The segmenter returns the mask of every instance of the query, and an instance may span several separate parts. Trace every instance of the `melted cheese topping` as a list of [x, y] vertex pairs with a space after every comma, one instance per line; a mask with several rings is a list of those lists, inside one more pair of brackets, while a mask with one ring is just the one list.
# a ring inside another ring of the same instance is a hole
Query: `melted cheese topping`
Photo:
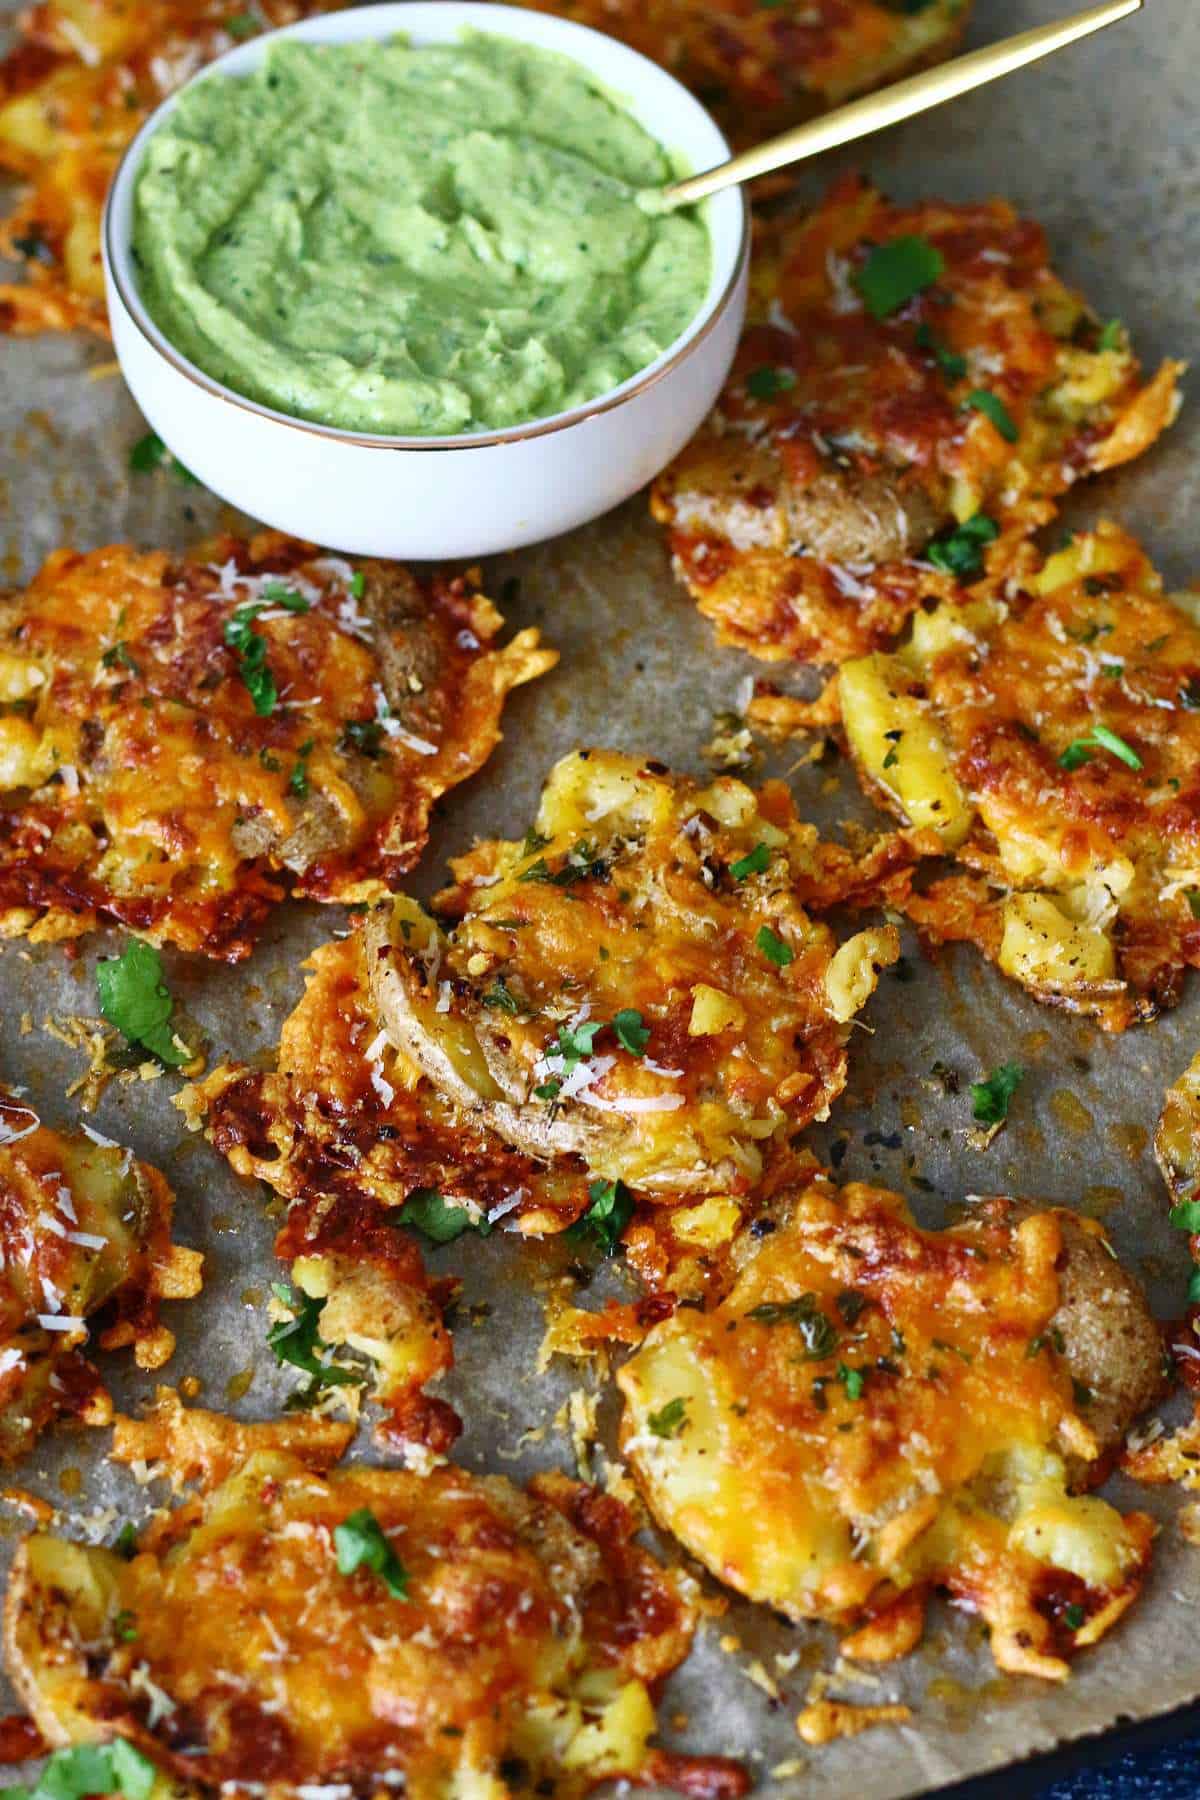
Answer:
[[0, 1461], [25, 1454], [44, 1425], [60, 1413], [73, 1413], [95, 1423], [106, 1423], [112, 1411], [98, 1374], [80, 1352], [89, 1339], [89, 1317], [113, 1302], [108, 1325], [98, 1340], [104, 1348], [132, 1344], [139, 1367], [157, 1368], [171, 1356], [175, 1338], [158, 1323], [158, 1300], [192, 1296], [200, 1290], [200, 1255], [170, 1244], [173, 1197], [161, 1174], [118, 1146], [82, 1135], [62, 1135], [44, 1126], [29, 1106], [0, 1092]]
[[[632, 1543], [633, 1520], [619, 1503], [559, 1476], [540, 1477], [525, 1495], [506, 1481], [443, 1467], [426, 1476], [355, 1466], [324, 1472], [332, 1445], [304, 1443], [295, 1426], [238, 1427], [237, 1439], [218, 1453], [219, 1484], [149, 1528], [133, 1561], [38, 1534], [26, 1542], [10, 1592], [7, 1627], [10, 1663], [41, 1729], [55, 1742], [81, 1742], [113, 1729], [131, 1736], [189, 1792], [226, 1782], [262, 1782], [278, 1800], [324, 1783], [403, 1788], [417, 1800], [469, 1795], [499, 1800], [510, 1792], [507, 1762], [527, 1764], [533, 1781], [553, 1776], [568, 1796], [604, 1777], [654, 1773], [647, 1739], [656, 1722], [648, 1690], [685, 1657], [695, 1621], [677, 1582]], [[335, 1532], [365, 1508], [402, 1570], [406, 1594], [397, 1598], [369, 1565], [341, 1574]], [[164, 1421], [121, 1422], [114, 1450], [119, 1459], [143, 1458], [161, 1446]]]
[[903, 817], [928, 824], [935, 806], [943, 841], [977, 876], [954, 875], [911, 900], [912, 915], [935, 940], [969, 939], [1037, 996], [1096, 1017], [1112, 1030], [1177, 1000], [1184, 969], [1200, 962], [1200, 634], [1188, 596], [1174, 604], [1137, 543], [1108, 523], [1044, 561], [1027, 552], [1015, 573], [986, 587], [966, 606], [944, 605], [917, 618], [909, 641], [893, 656], [876, 655], [845, 666], [837, 678], [846, 735], [859, 772], [874, 792]]
[[480, 767], [499, 737], [498, 720], [508, 690], [554, 662], [530, 631], [494, 651], [500, 616], [468, 579], [435, 580], [423, 589], [398, 565], [352, 566], [269, 533], [249, 543], [222, 539], [210, 556], [173, 565], [164, 553], [138, 555], [126, 548], [55, 553], [26, 592], [0, 604], [0, 932], [70, 937], [114, 920], [185, 948], [231, 959], [245, 955], [261, 922], [286, 889], [308, 898], [351, 901], [376, 895], [414, 864], [425, 842], [433, 800]]
[[653, 1193], [744, 1191], [761, 1177], [768, 1148], [826, 1111], [845, 1083], [847, 1026], [899, 949], [891, 929], [864, 931], [839, 947], [829, 927], [810, 918], [804, 903], [855, 886], [861, 875], [847, 852], [820, 845], [815, 828], [801, 823], [782, 783], [756, 793], [731, 777], [703, 786], [614, 752], [583, 751], [563, 759], [551, 773], [531, 835], [523, 842], [485, 842], [453, 864], [456, 881], [434, 904], [453, 927], [443, 932], [408, 901], [398, 901], [368, 953], [378, 1010], [392, 1036], [436, 1084], [466, 1107], [474, 1104], [499, 1134], [525, 1150], [578, 1154], [598, 1175]]
[[960, 37], [969, 13], [969, 1], [935, 0], [908, 14], [879, 0], [811, 0], [802, 6], [769, 9], [736, 0], [549, 0], [533, 0], [540, 10], [550, 11], [615, 36], [662, 65], [704, 99], [735, 144], [753, 143], [866, 90], [898, 78], [909, 68], [947, 54]]
[[876, 1661], [910, 1648], [921, 1628], [911, 1605], [930, 1584], [940, 1584], [987, 1621], [998, 1665], [1057, 1679], [1069, 1648], [1097, 1637], [1140, 1586], [1153, 1526], [1139, 1514], [1123, 1517], [1100, 1499], [1068, 1495], [1064, 1452], [1095, 1458], [1096, 1443], [1079, 1413], [1050, 1328], [1061, 1299], [1055, 1267], [1063, 1242], [1055, 1214], [1033, 1214], [1014, 1227], [995, 1207], [969, 1224], [935, 1234], [917, 1229], [898, 1196], [854, 1184], [839, 1191], [820, 1179], [799, 1194], [781, 1228], [764, 1238], [721, 1303], [707, 1311], [683, 1310], [655, 1328], [618, 1377], [626, 1402], [621, 1441], [655, 1516], [728, 1585], [795, 1618], [817, 1618], [860, 1628], [843, 1648]]
[[23, 333], [82, 326], [107, 334], [100, 246], [100, 218], [105, 194], [123, 149], [160, 101], [247, 34], [334, 9], [340, 0], [259, 0], [240, 11], [228, 0], [42, 0], [15, 16], [20, 37], [0, 66], [0, 168], [29, 182], [15, 209], [0, 226], [0, 251], [25, 265], [26, 283], [0, 285], [0, 328]]
[[[1000, 201], [958, 208], [934, 201], [900, 209], [854, 181], [842, 181], [813, 214], [767, 227], [759, 239], [752, 318], [731, 377], [708, 424], [653, 488], [652, 509], [667, 526], [678, 572], [723, 641], [767, 658], [839, 663], [893, 636], [924, 596], [954, 597], [956, 579], [920, 559], [931, 537], [983, 511], [1000, 531], [987, 560], [1000, 568], [1017, 541], [1054, 514], [1052, 501], [1079, 476], [1126, 460], [1148, 447], [1175, 415], [1180, 365], [1167, 364], [1145, 388], [1124, 333], [1111, 348], [1086, 305], [1049, 269], [1043, 232]], [[870, 316], [854, 281], [876, 247], [911, 237], [923, 238], [944, 260], [937, 281], [880, 320]], [[1015, 442], [967, 398], [982, 390], [1005, 409]]]

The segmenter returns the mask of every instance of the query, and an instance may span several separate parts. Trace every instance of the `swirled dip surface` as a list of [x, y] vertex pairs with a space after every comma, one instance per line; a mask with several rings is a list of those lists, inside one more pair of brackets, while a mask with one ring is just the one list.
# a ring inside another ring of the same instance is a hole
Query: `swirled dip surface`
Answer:
[[637, 193], [674, 173], [667, 152], [568, 58], [499, 37], [470, 33], [454, 44], [413, 47], [402, 40], [322, 46], [282, 40], [249, 77], [215, 76], [194, 85], [148, 145], [137, 187], [134, 250], [145, 304], [172, 342], [207, 373], [256, 401], [328, 425], [377, 434], [446, 435], [501, 428], [552, 414], [601, 395], [653, 361], [684, 329], [703, 301], [711, 268], [705, 225], [692, 216], [651, 217], [637, 205]]

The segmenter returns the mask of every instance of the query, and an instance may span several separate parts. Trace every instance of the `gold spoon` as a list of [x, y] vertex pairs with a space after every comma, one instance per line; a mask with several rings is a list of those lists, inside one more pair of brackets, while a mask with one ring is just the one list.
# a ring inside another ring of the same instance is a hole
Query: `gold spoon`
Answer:
[[1071, 17], [1024, 32], [916, 75], [790, 130], [715, 167], [639, 197], [647, 211], [660, 212], [696, 202], [713, 193], [846, 144], [935, 107], [1053, 53], [1140, 10], [1144, 0], [1107, 0]]

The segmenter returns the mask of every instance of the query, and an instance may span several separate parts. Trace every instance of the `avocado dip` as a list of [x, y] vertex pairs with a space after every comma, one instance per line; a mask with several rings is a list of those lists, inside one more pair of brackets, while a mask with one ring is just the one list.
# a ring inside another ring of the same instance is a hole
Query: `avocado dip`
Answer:
[[675, 175], [668, 153], [572, 59], [497, 36], [469, 32], [455, 43], [414, 46], [403, 40], [327, 45], [280, 39], [248, 77], [213, 76], [194, 83], [147, 146], [137, 184], [133, 252], [144, 303], [164, 334], [199, 368], [249, 398], [304, 419], [363, 433], [435, 436], [495, 430], [554, 414], [604, 394], [653, 361], [686, 328], [707, 293], [711, 253], [706, 227], [694, 213], [651, 216], [638, 205], [637, 193]]

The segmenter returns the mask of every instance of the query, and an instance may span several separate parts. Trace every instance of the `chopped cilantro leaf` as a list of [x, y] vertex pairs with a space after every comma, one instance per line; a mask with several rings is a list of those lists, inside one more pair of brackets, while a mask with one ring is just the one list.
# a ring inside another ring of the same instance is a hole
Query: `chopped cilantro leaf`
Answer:
[[503, 977], [498, 977], [491, 987], [482, 997], [482, 1004], [491, 1009], [501, 1010], [511, 1014], [517, 1014], [520, 1010], [519, 1003], [508, 987]]
[[128, 1609], [122, 1609], [114, 1616], [113, 1627], [115, 1634], [120, 1641], [129, 1642], [136, 1641], [138, 1634], [136, 1614]]
[[49, 1758], [32, 1790], [4, 1790], [8, 1792], [29, 1793], [29, 1800], [85, 1800], [86, 1796], [121, 1794], [128, 1800], [149, 1800], [157, 1779], [156, 1765], [123, 1737], [106, 1744], [82, 1744], [58, 1750]]
[[[274, 579], [264, 582], [261, 592], [261, 602], [268, 606], [280, 606], [291, 613], [303, 614], [311, 611], [311, 603], [297, 590], [289, 588], [281, 581]], [[263, 610], [264, 606], [260, 603], [259, 610]]]
[[534, 1088], [533, 1092], [535, 1097], [543, 1100], [550, 1101], [556, 1100], [561, 1090], [562, 1082], [556, 1078], [551, 1078], [544, 1083]]
[[676, 1397], [668, 1402], [659, 1410], [648, 1415], [647, 1422], [648, 1428], [653, 1436], [663, 1439], [678, 1437], [687, 1424], [687, 1401], [685, 1397]]
[[407, 1599], [408, 1575], [384, 1533], [375, 1515], [367, 1508], [360, 1508], [335, 1527], [334, 1540], [338, 1573], [347, 1577], [363, 1566], [378, 1575], [393, 1598]]
[[916, 343], [919, 348], [926, 350], [933, 355], [942, 373], [951, 381], [960, 379], [967, 374], [968, 363], [965, 357], [950, 349], [927, 322], [922, 322], [916, 332]]
[[105, 668], [112, 669], [119, 663], [136, 676], [140, 676], [141, 670], [124, 640], [119, 640], [102, 653], [101, 662]]
[[975, 1121], [984, 1126], [998, 1125], [1006, 1121], [1011, 1101], [1024, 1077], [1024, 1068], [1014, 1063], [1001, 1064], [985, 1081], [972, 1084], [970, 1090]]
[[1107, 679], [1121, 679], [1124, 674], [1124, 663], [1100, 663], [1100, 674]]
[[1123, 346], [1125, 335], [1125, 329], [1121, 320], [1117, 318], [1112, 318], [1105, 323], [1098, 337], [1097, 345], [1098, 351], [1110, 351], [1118, 349]]
[[1102, 724], [1095, 724], [1087, 735], [1070, 743], [1058, 759], [1060, 767], [1069, 772], [1092, 760], [1094, 749], [1104, 749], [1133, 770], [1141, 770], [1143, 766], [1140, 756], [1120, 737], [1108, 727]]
[[420, 1188], [411, 1191], [397, 1214], [400, 1223], [414, 1227], [434, 1243], [440, 1245], [450, 1243], [469, 1230], [477, 1230], [482, 1237], [490, 1234], [491, 1226], [482, 1214], [476, 1215], [466, 1207], [447, 1201], [438, 1189]]
[[787, 1302], [765, 1302], [753, 1308], [747, 1316], [762, 1324], [770, 1326], [780, 1323], [794, 1324], [799, 1331], [805, 1350], [806, 1360], [820, 1360], [829, 1356], [836, 1350], [838, 1343], [837, 1333], [832, 1323], [820, 1308], [815, 1294], [809, 1292]]
[[176, 1043], [170, 1024], [174, 1003], [163, 978], [161, 959], [155, 947], [141, 940], [131, 939], [118, 957], [101, 959], [96, 966], [96, 981], [101, 1014], [131, 1042], [144, 1047], [168, 1067], [179, 1067], [190, 1061], [192, 1052]]
[[349, 592], [354, 599], [362, 599], [365, 591], [365, 572], [360, 569], [354, 572], [349, 583]]
[[612, 1024], [620, 1045], [633, 1056], [643, 1056], [651, 1034], [650, 1029], [643, 1024], [642, 1014], [636, 1009], [620, 1009], [615, 1015]]
[[265, 608], [266, 602], [258, 600], [240, 605], [224, 623], [224, 643], [237, 656], [241, 678], [249, 693], [257, 716], [268, 716], [274, 711], [278, 697], [277, 687], [267, 659], [267, 642], [254, 628], [254, 621]]
[[1169, 1222], [1174, 1226], [1192, 1233], [1200, 1232], [1200, 1200], [1189, 1199], [1177, 1203], [1169, 1212]]
[[610, 1182], [598, 1180], [589, 1185], [589, 1208], [569, 1227], [569, 1235], [577, 1241], [591, 1238], [598, 1242], [605, 1255], [610, 1256], [614, 1254], [634, 1211], [633, 1197], [620, 1179]]
[[899, 758], [899, 745], [904, 735], [903, 729], [890, 729], [883, 734], [885, 739], [889, 741], [889, 748], [882, 762], [882, 769], [886, 771], [895, 765]]
[[1183, 891], [1193, 918], [1200, 919], [1200, 888], [1190, 887]]
[[169, 452], [164, 442], [156, 433], [150, 432], [134, 444], [129, 453], [128, 464], [131, 471], [137, 473], [146, 473], [168, 464], [177, 478], [188, 485], [200, 485], [198, 478]]
[[113, 1550], [125, 1560], [131, 1560], [137, 1553], [137, 1530], [131, 1521], [127, 1521], [122, 1527], [113, 1545]]
[[595, 1037], [606, 1027], [603, 1020], [588, 1020], [570, 1028], [560, 1027], [558, 1033], [557, 1051], [569, 1066], [593, 1055]]
[[362, 1384], [365, 1378], [356, 1372], [334, 1366], [328, 1359], [330, 1348], [319, 1336], [319, 1322], [325, 1301], [302, 1293], [298, 1295], [282, 1284], [272, 1284], [276, 1297], [293, 1312], [292, 1318], [278, 1321], [268, 1330], [267, 1341], [279, 1366], [292, 1366], [311, 1377], [299, 1398], [300, 1405], [312, 1405], [324, 1388]]
[[935, 568], [954, 575], [960, 581], [979, 575], [984, 569], [983, 548], [999, 536], [999, 528], [993, 519], [981, 511], [963, 523], [931, 540], [925, 549], [925, 559]]
[[309, 783], [307, 767], [307, 759], [315, 745], [315, 739], [308, 739], [297, 751], [297, 761], [289, 774], [288, 789], [299, 798], [306, 798], [309, 792]]
[[1186, 1300], [1188, 1306], [1200, 1305], [1200, 1266], [1192, 1269], [1189, 1279]]
[[352, 748], [373, 761], [378, 758], [385, 734], [383, 725], [379, 717], [366, 720], [348, 720], [344, 722], [338, 744], [338, 749], [344, 752]]
[[836, 1372], [837, 1379], [842, 1382], [849, 1400], [856, 1401], [861, 1398], [866, 1383], [866, 1372], [862, 1369], [849, 1366], [839, 1361]]
[[974, 389], [965, 397], [964, 406], [982, 413], [1007, 442], [1014, 443], [1018, 441], [1019, 434], [1018, 429], [1003, 401], [988, 389]]
[[796, 387], [796, 374], [790, 369], [765, 366], [751, 371], [747, 376], [745, 382], [746, 391], [756, 399], [769, 400]]
[[730, 873], [736, 881], [742, 881], [752, 874], [765, 872], [770, 862], [770, 852], [766, 844], [760, 842], [746, 855], [730, 864]]
[[770, 927], [764, 925], [758, 930], [755, 940], [756, 946], [771, 963], [780, 968], [786, 967], [794, 961], [795, 953]]
[[1063, 1620], [1070, 1631], [1077, 1632], [1082, 1628], [1086, 1621], [1086, 1612], [1084, 1607], [1077, 1603], [1070, 1603], [1063, 1609]]
[[877, 319], [885, 318], [897, 310], [916, 294], [929, 287], [944, 271], [944, 259], [940, 251], [922, 236], [906, 235], [874, 247], [863, 265], [854, 275], [853, 282], [871, 315]]

